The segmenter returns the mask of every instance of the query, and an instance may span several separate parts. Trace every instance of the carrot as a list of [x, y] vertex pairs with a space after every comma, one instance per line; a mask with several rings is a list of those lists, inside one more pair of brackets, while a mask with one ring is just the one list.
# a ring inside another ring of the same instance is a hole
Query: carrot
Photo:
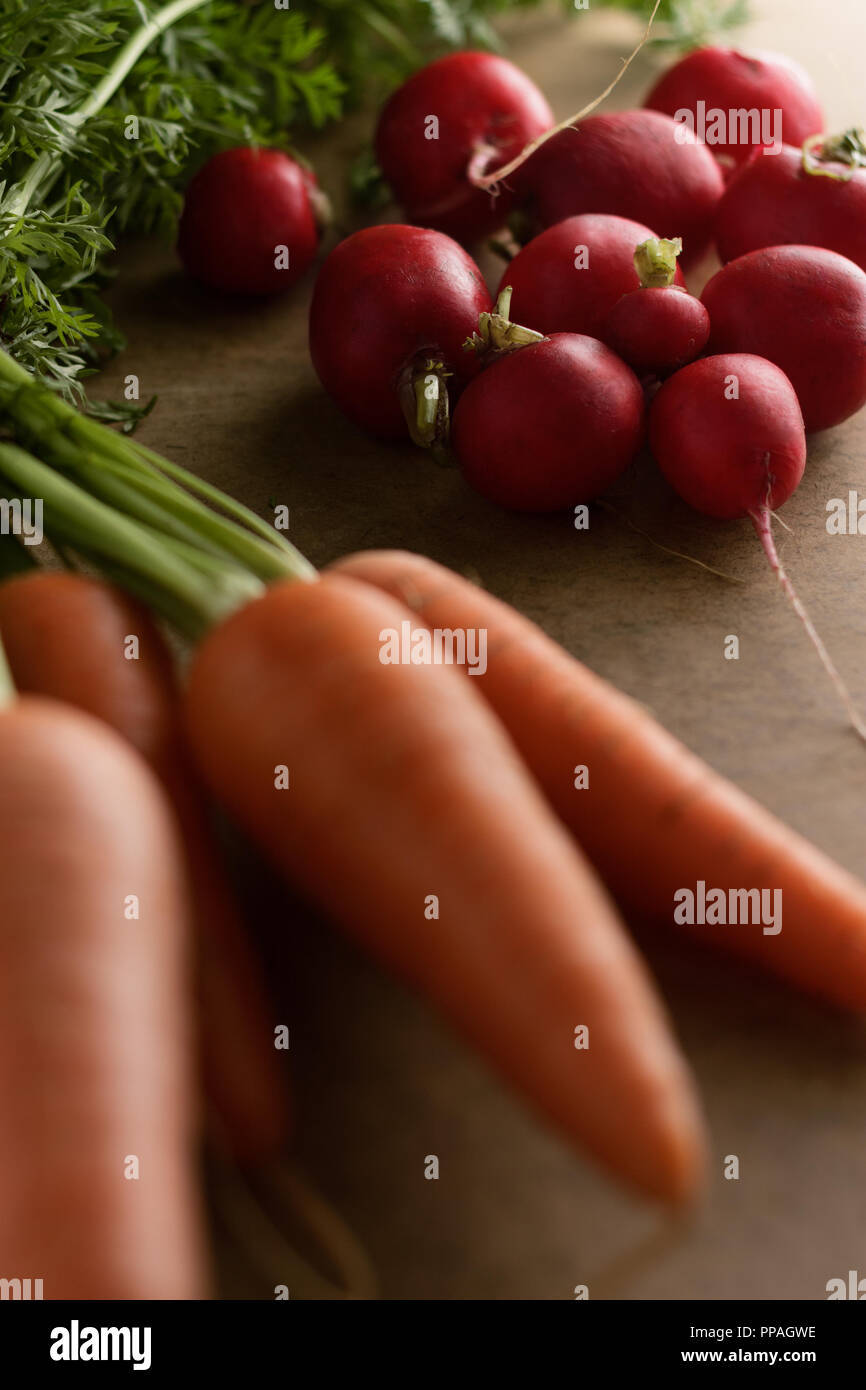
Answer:
[[[497, 720], [456, 672], [439, 666], [382, 664], [380, 635], [410, 617], [405, 606], [348, 577], [330, 576], [316, 582], [280, 584], [209, 632], [193, 657], [186, 700], [188, 734], [201, 770], [216, 794], [286, 872], [321, 903], [375, 955], [426, 994], [538, 1108], [636, 1189], [676, 1202], [693, 1195], [702, 1167], [702, 1130], [690, 1079], [640, 957], [623, 931], [603, 889], [545, 804]], [[588, 1030], [588, 1048], [575, 1045], [581, 1024]]]
[[200, 1225], [193, 1179], [194, 1105], [184, 999], [186, 904], [181, 858], [170, 811], [151, 772], [115, 734], [90, 717], [48, 700], [26, 696], [0, 710], [0, 763], [3, 773], [0, 823], [0, 1265], [4, 1278], [42, 1279], [45, 1299], [185, 1299], [205, 1296]]
[[[112, 588], [86, 576], [36, 570], [0, 585], [0, 632], [18, 690], [50, 696], [90, 713], [118, 731], [152, 767], [168, 792], [180, 824], [192, 889], [199, 953], [203, 1061], [206, 1085], [220, 1134], [238, 1161], [257, 1163], [281, 1150], [288, 1130], [287, 1098], [278, 1069], [263, 981], [232, 898], [231, 888], [214, 844], [204, 802], [194, 782], [180, 726], [178, 694], [170, 654], [146, 610]], [[139, 658], [128, 659], [124, 652], [130, 635], [139, 639]]]
[[[569, 656], [534, 625], [480, 589], [431, 561], [407, 553], [383, 552], [351, 556], [335, 565], [337, 573], [366, 581], [402, 599], [428, 626], [487, 629], [487, 672], [472, 679], [509, 732], [561, 819], [565, 822], [625, 910], [674, 922], [674, 894], [704, 882], [707, 890], [781, 889], [782, 930], [765, 934], [762, 925], [697, 925], [685, 928], [703, 939], [752, 959], [799, 986], [847, 1009], [866, 1009], [866, 891], [862, 884], [693, 755], [634, 703]], [[575, 767], [588, 768], [588, 789], [575, 789]]]

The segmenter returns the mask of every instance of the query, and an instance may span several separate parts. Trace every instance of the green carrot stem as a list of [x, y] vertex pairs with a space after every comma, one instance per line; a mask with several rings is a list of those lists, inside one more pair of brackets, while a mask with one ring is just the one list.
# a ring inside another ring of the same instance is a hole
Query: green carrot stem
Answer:
[[390, 46], [406, 58], [413, 67], [417, 67], [421, 61], [421, 55], [418, 50], [405, 36], [401, 28], [378, 11], [367, 5], [362, 4], [358, 10], [359, 16]]
[[167, 476], [174, 481], [182, 485], [190, 492], [217, 507], [228, 516], [251, 530], [272, 545], [276, 545], [296, 560], [308, 564], [295, 547], [282, 535], [249, 508], [232, 497], [180, 466], [152, 451], [137, 441], [128, 441], [142, 463], [150, 465], [153, 471]]
[[188, 471], [138, 442], [117, 434], [102, 424], [78, 413], [70, 404], [57, 397], [52, 397], [52, 412], [67, 434], [76, 440], [106, 456], [157, 476], [166, 477], [182, 485], [186, 490], [218, 507], [229, 517], [239, 522], [258, 536], [296, 560], [303, 558], [285, 538], [248, 508]]
[[[102, 79], [78, 109], [66, 115], [66, 124], [73, 131], [101, 110], [112, 97], [151, 42], [181, 18], [206, 4], [210, 0], [172, 0], [130, 35]], [[10, 211], [15, 215], [24, 214], [39, 189], [49, 187], [53, 181], [52, 172], [56, 172], [56, 154], [46, 151], [35, 160], [26, 176], [20, 184], [10, 204]]]
[[42, 386], [8, 354], [0, 350], [0, 385], [16, 389], [8, 394], [0, 389], [0, 403], [42, 444], [47, 444], [58, 431], [116, 461], [139, 467], [152, 474], [165, 476], [182, 485], [192, 494], [207, 501], [285, 554], [291, 556], [297, 567], [311, 569], [291, 544], [250, 509], [190, 472], [136, 441], [115, 433], [105, 425], [81, 414], [68, 402]]
[[98, 565], [100, 574], [110, 582], [144, 604], [149, 609], [158, 613], [182, 636], [194, 641], [202, 635], [201, 625], [196, 621], [190, 621], [190, 614], [186, 606], [176, 600], [170, 593], [140, 574], [101, 557]]
[[92, 454], [81, 457], [75, 471], [89, 489], [111, 505], [165, 533], [198, 545], [212, 555], [241, 564], [264, 581], [295, 577], [308, 578], [313, 570], [297, 551], [297, 563], [293, 563], [293, 557], [270, 548], [257, 538], [239, 529], [207, 509], [172, 484], [131, 468], [120, 469], [113, 463], [107, 464]]
[[131, 485], [122, 475], [115, 472], [115, 465], [106, 466], [91, 455], [78, 458], [74, 470], [77, 480], [85, 485], [88, 491], [119, 511], [156, 529], [192, 543], [197, 539], [205, 551], [216, 558], [231, 558], [228, 552], [217, 545], [211, 545], [193, 528], [187, 526], [179, 516], [169, 513], [135, 484]]
[[154, 592], [168, 597], [157, 602], [160, 610], [170, 617], [177, 612], [177, 604], [185, 610], [184, 630], [191, 634], [202, 632], [263, 591], [262, 583], [247, 571], [198, 554], [196, 566], [177, 550], [178, 542], [172, 543], [158, 532], [117, 512], [14, 444], [0, 443], [0, 472], [23, 494], [43, 499], [48, 534], [74, 547], [87, 557], [111, 562], [153, 584]]
[[[86, 483], [89, 489], [127, 514], [181, 539], [196, 540], [210, 553], [235, 561], [264, 581], [286, 578], [312, 579], [316, 573], [311, 565], [282, 535], [244, 506], [157, 454], [77, 412], [74, 407], [39, 384], [6, 354], [0, 351], [0, 408], [13, 418], [25, 441], [66, 473]], [[222, 515], [202, 503], [201, 497], [221, 509]]]

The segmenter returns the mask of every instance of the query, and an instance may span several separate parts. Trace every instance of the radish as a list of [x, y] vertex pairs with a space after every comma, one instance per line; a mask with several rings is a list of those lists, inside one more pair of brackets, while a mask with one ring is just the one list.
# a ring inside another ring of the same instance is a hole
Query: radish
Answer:
[[[565, 219], [529, 241], [505, 269], [498, 291], [512, 287], [512, 313], [521, 321], [546, 334], [565, 331], [597, 336], [607, 313], [622, 296], [640, 285], [634, 262], [635, 245], [655, 236], [650, 228], [626, 218], [599, 213], [591, 213]], [[685, 284], [680, 268], [675, 266], [675, 283]]]
[[496, 197], [473, 186], [471, 177], [509, 159], [553, 124], [553, 115], [543, 94], [522, 71], [506, 60], [488, 52], [458, 52], [435, 61], [414, 74], [391, 97], [381, 112], [375, 138], [376, 158], [386, 179], [410, 221], [442, 231], [470, 244], [502, 227], [513, 200], [507, 191]]
[[691, 361], [701, 353], [709, 337], [710, 327], [709, 315], [703, 303], [674, 282], [681, 245], [679, 239], [669, 240], [650, 238], [637, 246], [634, 256], [634, 265], [641, 287], [622, 296], [605, 317], [598, 336], [639, 374], [663, 375]]
[[776, 246], [753, 251], [727, 264], [707, 283], [702, 298], [711, 318], [710, 350], [714, 352], [749, 352], [769, 359], [785, 371], [796, 390], [807, 430], [821, 430], [845, 420], [866, 402], [866, 272], [837, 253], [810, 246]]
[[641, 388], [632, 371], [601, 343], [585, 335], [565, 333], [544, 337], [513, 324], [508, 318], [510, 290], [504, 290], [492, 315], [483, 315], [472, 345], [489, 365], [467, 388], [457, 405], [453, 426], [453, 448], [467, 482], [485, 497], [510, 509], [525, 511], [550, 511], [593, 500], [624, 471], [641, 445], [645, 405]]
[[686, 266], [698, 260], [710, 242], [714, 212], [724, 189], [723, 173], [705, 145], [670, 117], [654, 111], [632, 110], [592, 115], [576, 128], [566, 127], [539, 146], [514, 173], [511, 180], [518, 196], [518, 232], [531, 234], [574, 215], [592, 212], [614, 214], [641, 222], [665, 237], [682, 237], [684, 262]]
[[310, 311], [309, 340], [312, 362], [324, 387], [348, 417], [370, 433], [386, 439], [405, 438], [407, 429], [417, 444], [437, 449], [447, 440], [449, 401], [445, 381], [450, 376], [458, 389], [478, 370], [478, 362], [462, 349], [482, 313], [493, 306], [478, 266], [454, 240], [437, 231], [401, 225], [386, 225], [360, 230], [339, 244], [326, 259], [317, 278]]
[[703, 514], [720, 519], [761, 516], [766, 509], [775, 509], [790, 497], [802, 479], [806, 458], [805, 432], [796, 392], [781, 369], [760, 357], [748, 353], [711, 356], [684, 367], [665, 382], [652, 401], [649, 418], [649, 445], [664, 475], [682, 498]]
[[714, 46], [695, 49], [662, 74], [643, 105], [682, 121], [712, 148], [713, 152], [736, 164], [743, 162], [755, 147], [772, 145], [776, 151], [783, 142], [796, 145], [823, 128], [823, 112], [809, 75], [799, 64], [781, 54], [752, 52]]
[[754, 354], [734, 353], [711, 356], [685, 366], [664, 383], [652, 401], [649, 416], [649, 443], [660, 469], [676, 492], [695, 510], [718, 519], [750, 518], [772, 569], [809, 636], [860, 737], [866, 740], [866, 729], [843, 682], [779, 560], [770, 528], [771, 516], [795, 491], [803, 475], [806, 459], [806, 440], [803, 419], [794, 386], [778, 366]]
[[214, 288], [234, 293], [269, 294], [287, 289], [297, 281], [316, 257], [320, 233], [319, 223], [327, 217], [327, 203], [312, 172], [279, 150], [238, 147], [215, 154], [194, 176], [187, 189], [179, 227], [177, 250], [185, 269], [194, 278]]
[[819, 142], [807, 141], [802, 150], [785, 145], [777, 156], [765, 157], [758, 151], [742, 168], [729, 185], [716, 213], [715, 236], [719, 257], [725, 262], [765, 246], [785, 244], [815, 245], [840, 253], [866, 270], [866, 146], [862, 132], [850, 130], [839, 136], [822, 136]]

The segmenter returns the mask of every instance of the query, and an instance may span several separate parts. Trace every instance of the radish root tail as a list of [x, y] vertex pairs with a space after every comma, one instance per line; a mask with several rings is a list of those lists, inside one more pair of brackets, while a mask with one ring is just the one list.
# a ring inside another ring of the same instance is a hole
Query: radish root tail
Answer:
[[767, 559], [783, 591], [801, 622], [850, 719], [851, 724], [862, 741], [866, 744], [866, 725], [858, 711], [846, 686], [784, 568], [779, 557], [771, 531], [771, 511], [767, 506], [749, 513]]
[[596, 499], [595, 505], [612, 515], [634, 532], [663, 553], [682, 560], [726, 581], [735, 584], [745, 584], [744, 580], [718, 569], [695, 557], [666, 546], [607, 501], [603, 499]]
[[622, 63], [620, 70], [600, 95], [576, 113], [548, 130], [531, 142], [513, 160], [489, 173], [480, 172], [478, 155], [471, 160], [467, 173], [468, 181], [478, 188], [487, 191], [495, 191], [495, 186], [504, 181], [519, 168], [545, 143], [556, 135], [573, 126], [597, 109], [616, 87], [635, 58], [647, 43], [661, 0], [655, 0], [646, 28], [638, 44], [632, 52]]

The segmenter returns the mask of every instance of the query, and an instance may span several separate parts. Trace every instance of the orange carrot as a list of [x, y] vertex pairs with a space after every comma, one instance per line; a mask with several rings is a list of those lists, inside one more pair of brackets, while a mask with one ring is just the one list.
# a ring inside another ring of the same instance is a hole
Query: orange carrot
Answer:
[[690, 1079], [639, 955], [622, 929], [604, 891], [546, 805], [494, 715], [455, 670], [430, 665], [382, 664], [381, 634], [411, 617], [407, 609], [365, 584], [338, 575], [315, 582], [280, 584], [207, 635], [193, 658], [186, 700], [188, 733], [201, 770], [214, 791], [287, 873], [328, 908], [374, 954], [427, 994], [505, 1075], [566, 1132], [637, 1189], [676, 1202], [692, 1195], [702, 1171], [702, 1129]]
[[[179, 720], [179, 702], [170, 653], [145, 610], [109, 586], [85, 576], [35, 570], [0, 585], [0, 633], [18, 690], [50, 696], [89, 712], [121, 733], [153, 768], [168, 791], [180, 823], [192, 889], [198, 940], [205, 1081], [221, 1134], [238, 1160], [252, 1163], [271, 1157], [283, 1146], [288, 1126], [287, 1099], [277, 1066], [269, 1008], [258, 966], [244, 932], [189, 764]], [[137, 660], [124, 655], [130, 636], [138, 640]]]
[[191, 1048], [185, 998], [187, 904], [180, 851], [169, 806], [151, 771], [116, 734], [91, 717], [48, 700], [28, 696], [0, 708], [0, 855], [0, 1269], [5, 1278], [40, 1279], [45, 1299], [184, 1299], [205, 1297], [200, 1216], [194, 1182], [195, 1146]]
[[[697, 937], [756, 960], [797, 985], [845, 1008], [866, 1009], [866, 890], [863, 885], [684, 748], [635, 703], [573, 659], [531, 623], [483, 591], [433, 562], [405, 552], [363, 553], [338, 562], [335, 571], [368, 582], [404, 601], [426, 625], [444, 628], [484, 628], [487, 633], [487, 673], [471, 678], [508, 730], [553, 805], [625, 910], [674, 923], [674, 895], [685, 888], [697, 894], [700, 882], [709, 890], [781, 890], [782, 930], [765, 932], [762, 923], [683, 926]], [[588, 789], [576, 789], [575, 768], [587, 767]]]

